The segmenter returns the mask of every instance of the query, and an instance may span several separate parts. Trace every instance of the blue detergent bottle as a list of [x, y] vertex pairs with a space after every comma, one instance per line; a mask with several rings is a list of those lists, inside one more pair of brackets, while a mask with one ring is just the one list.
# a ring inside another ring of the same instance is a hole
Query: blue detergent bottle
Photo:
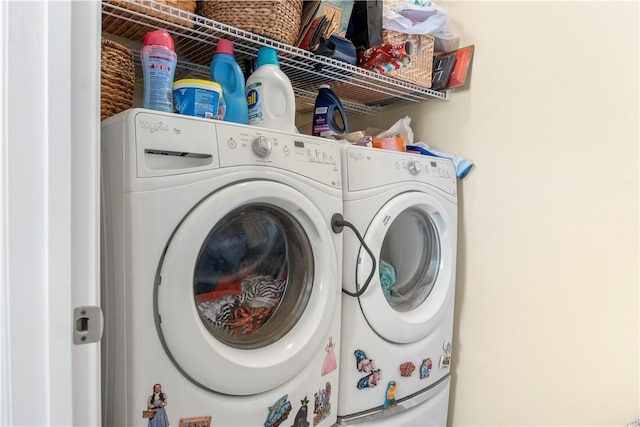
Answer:
[[216, 50], [210, 66], [210, 72], [212, 80], [220, 84], [222, 88], [223, 96], [226, 106], [226, 111], [223, 120], [226, 121], [244, 124], [248, 124], [248, 106], [245, 94], [245, 79], [242, 71], [235, 59], [233, 55], [233, 42], [225, 39], [219, 39], [217, 43]]
[[346, 114], [342, 104], [339, 99], [331, 89], [329, 85], [324, 84], [319, 86], [319, 92], [316, 98], [314, 108], [312, 135], [326, 137], [336, 134], [341, 134], [348, 133], [348, 128]]

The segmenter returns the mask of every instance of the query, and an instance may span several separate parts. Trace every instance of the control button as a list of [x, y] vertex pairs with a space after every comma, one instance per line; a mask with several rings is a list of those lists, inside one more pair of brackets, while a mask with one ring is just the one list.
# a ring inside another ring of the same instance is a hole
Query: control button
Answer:
[[235, 140], [231, 138], [228, 141], [228, 147], [232, 149], [235, 149], [237, 146], [237, 144]]
[[422, 166], [421, 164], [414, 161], [410, 161], [412, 162], [409, 162], [408, 167], [409, 172], [413, 175], [417, 175], [422, 170]]
[[283, 148], [283, 153], [286, 155], [284, 156], [289, 156], [290, 154], [290, 149], [288, 145], [285, 145]]
[[263, 157], [267, 157], [270, 153], [272, 149], [272, 145], [270, 140], [263, 136], [259, 136], [252, 140], [252, 146], [253, 150], [258, 156]]
[[400, 170], [401, 167], [399, 162], [396, 162], [395, 165], [396, 170]]

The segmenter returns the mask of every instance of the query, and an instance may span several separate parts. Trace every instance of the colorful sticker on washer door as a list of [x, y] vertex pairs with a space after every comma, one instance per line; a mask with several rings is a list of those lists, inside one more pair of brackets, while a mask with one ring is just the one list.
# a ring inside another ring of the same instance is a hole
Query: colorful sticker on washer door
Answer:
[[263, 427], [276, 427], [280, 425], [288, 416], [292, 408], [291, 403], [287, 400], [289, 395], [285, 395], [277, 400], [273, 405], [268, 408], [269, 412], [266, 420]]
[[423, 379], [429, 377], [431, 369], [432, 369], [432, 360], [429, 358], [423, 360], [420, 370], [420, 378]]
[[365, 352], [361, 350], [355, 350], [354, 353], [356, 360], [356, 366], [358, 371], [367, 373], [371, 372], [374, 368], [373, 364], [373, 360], [368, 358]]
[[329, 341], [325, 348], [326, 353], [321, 372], [321, 376], [324, 376], [338, 368], [337, 367], [337, 363], [335, 353], [334, 351], [335, 345], [332, 341], [332, 337], [329, 337]]
[[396, 382], [394, 381], [390, 381], [387, 386], [385, 397], [383, 405], [383, 409], [386, 409], [392, 407], [396, 405], [395, 395], [396, 389]]
[[308, 405], [309, 401], [306, 395], [305, 395], [304, 399], [300, 401], [302, 405], [298, 411], [295, 416], [294, 421], [291, 427], [309, 427], [310, 423], [307, 421], [308, 411]]
[[414, 371], [415, 369], [415, 365], [411, 362], [405, 362], [400, 365], [399, 370], [400, 368], [400, 375], [403, 377], [410, 377]]
[[181, 418], [179, 421], [179, 427], [210, 427], [212, 416], [202, 416], [198, 417]]
[[316, 426], [317, 425], [328, 416], [330, 415], [331, 409], [331, 390], [332, 388], [330, 382], [327, 382], [324, 389], [320, 389], [317, 393], [314, 394], [314, 412], [313, 425]]

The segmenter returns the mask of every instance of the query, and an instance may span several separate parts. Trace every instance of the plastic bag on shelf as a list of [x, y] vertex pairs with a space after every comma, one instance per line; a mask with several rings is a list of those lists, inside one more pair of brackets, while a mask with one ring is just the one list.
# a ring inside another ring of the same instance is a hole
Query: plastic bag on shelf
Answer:
[[408, 34], [432, 35], [435, 39], [435, 51], [442, 52], [446, 52], [458, 48], [459, 36], [452, 31], [449, 25], [448, 14], [448, 10], [444, 7], [430, 1], [410, 0], [401, 1], [395, 0], [386, 0], [383, 8], [382, 27], [386, 29]]

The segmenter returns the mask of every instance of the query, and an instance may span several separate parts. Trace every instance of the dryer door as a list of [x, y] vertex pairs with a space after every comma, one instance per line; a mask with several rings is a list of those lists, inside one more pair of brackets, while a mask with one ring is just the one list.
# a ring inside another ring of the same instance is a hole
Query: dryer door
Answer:
[[326, 220], [306, 196], [286, 185], [265, 181], [251, 181], [236, 184], [214, 192], [193, 208], [176, 229], [168, 244], [158, 269], [154, 294], [157, 329], [165, 350], [177, 368], [191, 381], [204, 389], [232, 395], [247, 395], [265, 391], [284, 383], [305, 368], [313, 353], [322, 347], [339, 294], [336, 252]]
[[[455, 277], [455, 224], [443, 205], [435, 196], [422, 192], [407, 192], [394, 197], [383, 206], [374, 218], [363, 238], [371, 250], [377, 257], [377, 269], [366, 291], [360, 298], [360, 304], [367, 321], [377, 334], [389, 341], [397, 343], [409, 343], [423, 338], [436, 327], [453, 296]], [[369, 254], [361, 247], [358, 260], [357, 281], [361, 287], [371, 272], [372, 264]]]

